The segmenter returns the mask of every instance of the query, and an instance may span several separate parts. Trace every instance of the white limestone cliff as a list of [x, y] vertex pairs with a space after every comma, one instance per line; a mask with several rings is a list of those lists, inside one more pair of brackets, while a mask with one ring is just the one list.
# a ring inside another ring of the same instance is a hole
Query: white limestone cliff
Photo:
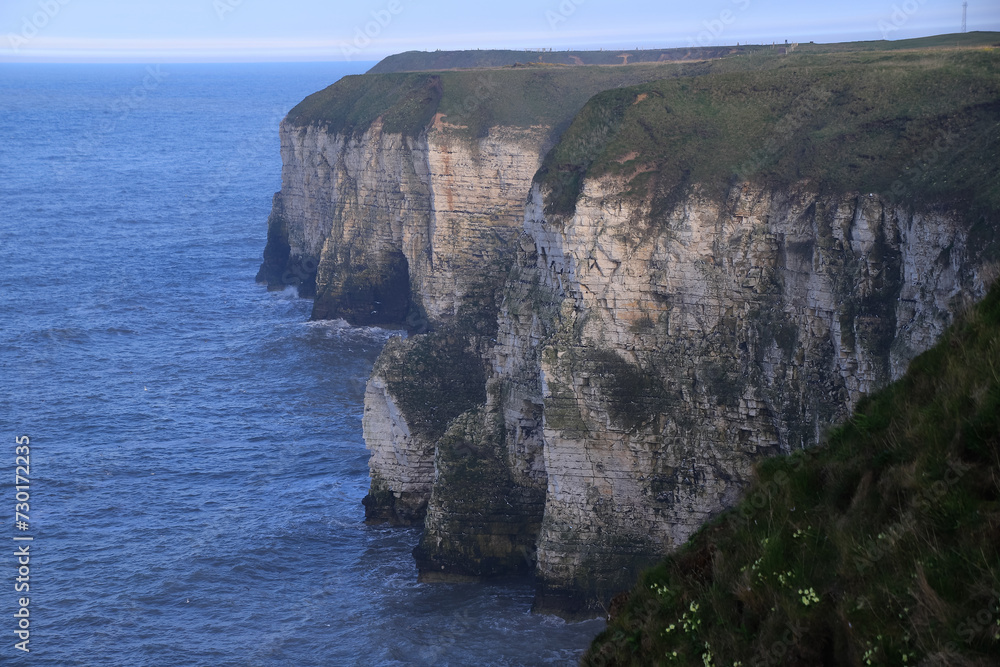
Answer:
[[[366, 392], [364, 430], [371, 457], [372, 492], [366, 500], [369, 519], [416, 525], [431, 517], [417, 557], [423, 572], [459, 578], [533, 569], [541, 582], [539, 608], [575, 612], [632, 584], [638, 569], [678, 546], [702, 524], [736, 500], [758, 458], [813, 445], [866, 394], [900, 376], [914, 356], [934, 344], [958, 308], [984, 294], [985, 273], [960, 217], [949, 210], [912, 211], [865, 192], [821, 196], [809, 181], [778, 189], [738, 182], [724, 196], [710, 196], [696, 185], [668, 212], [654, 216], [648, 203], [626, 196], [627, 184], [611, 177], [587, 180], [572, 215], [545, 215], [547, 193], [533, 183], [551, 128], [495, 128], [475, 139], [440, 116], [417, 138], [385, 132], [379, 122], [357, 137], [331, 134], [318, 126], [282, 126], [283, 186], [271, 217], [272, 233], [287, 245], [271, 268], [315, 281], [315, 317], [347, 317], [353, 322], [437, 329], [437, 333], [390, 342], [376, 366]], [[423, 394], [422, 378], [446, 376], [428, 397], [463, 386], [449, 413]], [[463, 308], [492, 320], [477, 330]], [[498, 311], [489, 285], [504, 285]], [[419, 347], [426, 338], [434, 354]]]
[[[287, 244], [286, 265], [275, 269], [273, 284], [282, 276], [316, 282], [314, 319], [345, 317], [357, 323], [396, 324], [408, 317], [441, 324], [454, 317], [469, 285], [520, 229], [524, 202], [549, 141], [549, 127], [493, 127], [486, 137], [471, 139], [462, 126], [450, 125], [443, 114], [438, 114], [430, 127], [416, 138], [385, 132], [378, 120], [360, 136], [346, 136], [317, 125], [300, 126], [285, 121], [281, 126], [283, 170], [282, 189], [276, 199], [271, 227], [280, 216]], [[410, 293], [403, 299], [399, 293], [408, 286]]]
[[[537, 246], [520, 255], [522, 287], [513, 286], [501, 314], [495, 366], [497, 377], [522, 387], [537, 374], [539, 394], [527, 401], [545, 406], [541, 445], [548, 485], [539, 543], [537, 575], [556, 609], [577, 595], [603, 597], [630, 584], [638, 568], [683, 543], [704, 522], [734, 502], [747, 481], [754, 459], [816, 444], [825, 428], [846, 417], [862, 396], [901, 376], [911, 359], [934, 344], [957, 310], [986, 292], [980, 270], [969, 251], [964, 222], [949, 211], [913, 212], [867, 193], [820, 197], [809, 182], [776, 191], [741, 182], [722, 201], [703, 195], [697, 187], [670, 212], [654, 220], [646, 204], [625, 198], [623, 183], [607, 178], [587, 181], [572, 217], [544, 215], [545, 194], [535, 187], [526, 212], [525, 231]], [[524, 275], [536, 280], [534, 304], [524, 304]]]

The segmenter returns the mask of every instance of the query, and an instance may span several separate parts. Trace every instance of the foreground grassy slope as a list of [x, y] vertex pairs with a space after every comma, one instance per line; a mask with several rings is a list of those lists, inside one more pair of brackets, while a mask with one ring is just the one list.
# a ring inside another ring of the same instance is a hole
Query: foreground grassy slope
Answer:
[[811, 54], [798, 52], [782, 57], [747, 56], [713, 62], [710, 74], [660, 81], [598, 94], [579, 114], [545, 162], [539, 177], [555, 194], [548, 199], [551, 213], [572, 213], [583, 179], [611, 174], [626, 178], [635, 197], [653, 197], [654, 214], [667, 209], [694, 183], [723, 193], [735, 178], [763, 181], [779, 186], [811, 178], [821, 191], [886, 193], [895, 200], [953, 205], [975, 218], [1000, 207], [1000, 49], [985, 49]]
[[937, 346], [915, 360], [905, 378], [861, 403], [850, 421], [833, 432], [825, 446], [764, 462], [742, 503], [702, 529], [682, 549], [645, 574], [626, 600], [616, 600], [608, 629], [595, 640], [583, 665], [996, 665], [1000, 652], [1000, 283], [979, 306], [962, 315]]

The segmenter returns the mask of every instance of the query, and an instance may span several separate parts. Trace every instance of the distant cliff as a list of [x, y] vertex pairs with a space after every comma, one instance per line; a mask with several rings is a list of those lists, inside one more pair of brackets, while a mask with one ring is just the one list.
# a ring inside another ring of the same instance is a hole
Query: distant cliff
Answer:
[[524, 203], [543, 156], [590, 96], [601, 90], [705, 70], [704, 63], [679, 67], [640, 65], [623, 68], [573, 68], [561, 71], [505, 70], [351, 76], [301, 102], [281, 123], [282, 191], [276, 195], [268, 227], [268, 242], [258, 280], [273, 286], [298, 285], [303, 296], [315, 296], [314, 319], [343, 317], [356, 324], [407, 325], [414, 330], [453, 319], [470, 283], [481, 281], [498, 254], [506, 253], [522, 224]]
[[405, 52], [385, 58], [368, 72], [371, 73], [409, 72], [477, 68], [492, 68], [533, 65], [552, 66], [613, 65], [691, 61], [712, 59], [750, 52], [751, 47], [727, 46], [692, 46], [690, 47], [648, 50], [566, 51], [534, 50], [489, 50], [463, 51]]
[[901, 376], [912, 357], [932, 345], [960, 306], [981, 297], [996, 258], [1000, 103], [996, 51], [779, 55], [760, 53], [695, 64], [493, 70], [352, 76], [301, 103], [282, 124], [283, 186], [274, 203], [261, 278], [274, 285], [296, 283], [315, 296], [314, 317], [409, 328], [416, 335], [390, 342], [374, 369], [366, 394], [364, 426], [373, 483], [365, 503], [368, 519], [425, 526], [416, 561], [425, 580], [464, 579], [523, 571], [539, 577], [538, 608], [583, 615], [631, 584], [640, 569], [680, 545], [704, 522], [737, 501], [758, 458], [811, 446], [865, 394]]
[[[982, 32], [957, 33], [926, 38], [826, 44], [778, 44], [708, 45], [713, 36], [707, 29], [693, 39], [688, 46], [662, 49], [614, 49], [595, 51], [575, 50], [527, 49], [519, 50], [499, 49], [411, 51], [389, 56], [374, 66], [368, 73], [389, 73], [481, 68], [497, 68], [513, 66], [551, 66], [614, 65], [712, 60], [740, 55], [778, 53], [790, 50], [799, 54], [825, 54], [849, 51], [890, 51], [960, 46], [966, 48], [996, 46], [998, 33]], [[546, 11], [546, 20], [553, 26], [560, 26], [575, 12], [561, 5], [558, 11]]]

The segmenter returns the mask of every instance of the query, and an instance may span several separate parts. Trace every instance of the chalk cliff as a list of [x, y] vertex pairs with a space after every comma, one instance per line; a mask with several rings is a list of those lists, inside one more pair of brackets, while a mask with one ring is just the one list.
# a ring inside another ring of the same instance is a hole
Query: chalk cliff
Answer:
[[[897, 113], [868, 104], [864, 78], [849, 70], [837, 80], [823, 62], [812, 80], [782, 65], [772, 79], [694, 76], [598, 96], [567, 126], [547, 115], [545, 122], [481, 122], [481, 114], [501, 102], [473, 100], [470, 114], [448, 114], [447, 93], [422, 80], [428, 102], [417, 123], [402, 131], [386, 112], [354, 127], [289, 118], [282, 124], [283, 188], [276, 196], [261, 279], [276, 284], [298, 281], [315, 296], [314, 317], [405, 327], [414, 335], [390, 341], [372, 373], [365, 397], [364, 432], [371, 455], [372, 490], [365, 502], [368, 520], [425, 526], [415, 557], [424, 580], [459, 580], [515, 572], [534, 573], [540, 585], [536, 608], [585, 615], [632, 582], [640, 569], [681, 544], [708, 519], [736, 501], [760, 457], [814, 445], [828, 426], [846, 417], [861, 396], [900, 377], [913, 357], [933, 345], [958, 309], [982, 296], [996, 266], [995, 210], [947, 195], [909, 176], [902, 197], [891, 188], [936, 123], [985, 142], [975, 150], [995, 151], [997, 112], [986, 88], [977, 100], [927, 110], [901, 130], [878, 115]], [[874, 146], [893, 134], [899, 154], [838, 172], [833, 168], [857, 127]], [[918, 172], [923, 179], [981, 158], [967, 153]], [[738, 103], [718, 102], [720, 88]]]
[[[863, 395], [900, 377], [911, 359], [934, 343], [959, 307], [985, 294], [980, 268], [970, 256], [966, 224], [949, 211], [917, 213], [864, 192], [821, 197], [808, 182], [775, 190], [745, 182], [734, 183], [725, 199], [706, 197], [696, 189], [661, 218], [652, 218], [647, 205], [623, 203], [621, 181], [598, 179], [587, 181], [572, 217], [544, 214], [545, 191], [534, 189], [524, 228], [535, 246], [519, 254], [520, 276], [502, 307], [494, 370], [498, 380], [523, 388], [527, 380], [538, 378], [527, 404], [543, 415], [539, 450], [547, 478], [546, 502], [536, 551], [543, 606], [564, 608], [612, 594], [657, 556], [678, 547], [708, 519], [734, 503], [749, 480], [754, 460], [816, 444], [826, 426], [843, 419]], [[509, 430], [514, 431], [525, 412], [510, 404]]]
[[[475, 319], [482, 307], [491, 310], [493, 294], [483, 294], [483, 286], [501, 284], [508, 269], [511, 244], [522, 226], [525, 201], [547, 145], [548, 127], [492, 127], [483, 138], [470, 139], [438, 114], [426, 131], [415, 137], [386, 132], [378, 121], [358, 137], [345, 137], [314, 126], [281, 125], [285, 179], [271, 218], [287, 220], [289, 265], [283, 271], [315, 288], [314, 319], [344, 318], [355, 324], [403, 326], [417, 333], [454, 324], [466, 303], [465, 320]], [[433, 482], [435, 446], [449, 421], [483, 400], [485, 362], [460, 350], [441, 349], [398, 379], [402, 398], [392, 395], [392, 373], [400, 374], [405, 356], [417, 354], [412, 341], [396, 341], [387, 348], [366, 390], [365, 437], [372, 451], [372, 493], [367, 501], [369, 516], [405, 524], [422, 522]], [[412, 385], [426, 381], [437, 385], [427, 398], [428, 415], [413, 417], [426, 405], [413, 403], [419, 391]], [[437, 382], [442, 365], [461, 371], [462, 377], [454, 382]], [[476, 401], [463, 401], [467, 391]], [[495, 318], [495, 307], [484, 319]]]

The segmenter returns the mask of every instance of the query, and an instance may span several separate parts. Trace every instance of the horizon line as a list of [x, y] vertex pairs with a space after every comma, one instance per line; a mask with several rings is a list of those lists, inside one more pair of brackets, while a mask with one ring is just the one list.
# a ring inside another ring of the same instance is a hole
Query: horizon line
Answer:
[[[638, 51], [672, 50], [687, 48], [717, 48], [792, 43], [816, 43], [826, 45], [860, 42], [898, 42], [916, 39], [968, 34], [1000, 32], [996, 30], [971, 30], [964, 32], [938, 32], [908, 36], [900, 35], [897, 39], [879, 38], [834, 38], [830, 41], [752, 40], [735, 40], [729, 44], [637, 46], [633, 48], [606, 43], [577, 46], [556, 45], [544, 47], [491, 46], [474, 48], [424, 48], [414, 45], [397, 50], [372, 49], [368, 52], [357, 50], [353, 53], [341, 44], [313, 44], [311, 48], [298, 49], [280, 48], [271, 49], [263, 48], [241, 50], [204, 48], [196, 49], [171, 48], [91, 49], [28, 49], [19, 52], [15, 49], [0, 48], [0, 64], [199, 64], [280, 63], [365, 63], [378, 62], [390, 56], [406, 52], [505, 51], [532, 52], [601, 51], [605, 50]], [[133, 45], [139, 40], [127, 40]]]

